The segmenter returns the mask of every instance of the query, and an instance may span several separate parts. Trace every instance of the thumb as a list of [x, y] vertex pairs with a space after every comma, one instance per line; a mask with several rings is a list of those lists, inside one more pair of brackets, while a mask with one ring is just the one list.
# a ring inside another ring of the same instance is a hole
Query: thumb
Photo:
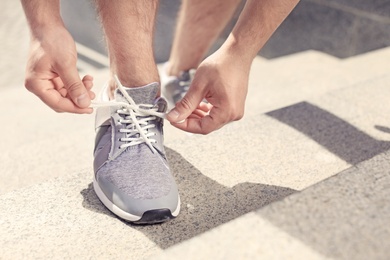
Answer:
[[198, 106], [203, 99], [204, 97], [203, 91], [197, 87], [195, 87], [193, 83], [186, 94], [176, 105], [167, 115], [167, 119], [172, 123], [179, 123], [183, 121], [191, 115], [192, 113]]
[[68, 95], [75, 105], [76, 105], [81, 108], [86, 108], [90, 106], [91, 101], [86, 88], [81, 80], [77, 70], [75, 66], [74, 68], [65, 68], [61, 69], [58, 73], [64, 85], [64, 86], [67, 90]]

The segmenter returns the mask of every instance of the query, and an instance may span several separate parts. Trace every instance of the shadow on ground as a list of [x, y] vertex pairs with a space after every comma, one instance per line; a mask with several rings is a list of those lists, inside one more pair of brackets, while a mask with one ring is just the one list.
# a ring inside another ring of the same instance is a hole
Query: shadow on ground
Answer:
[[[358, 129], [342, 119], [318, 107], [307, 102], [301, 102], [296, 104], [267, 113], [267, 115], [281, 122], [294, 128], [308, 137], [315, 141], [326, 149], [345, 161], [353, 165], [369, 159], [381, 153], [390, 149], [390, 142], [377, 140]], [[374, 126], [375, 128], [384, 132], [390, 131], [388, 127], [382, 126]]]
[[[237, 185], [232, 188], [224, 186], [209, 178], [204, 175], [177, 152], [169, 148], [166, 148], [167, 155], [171, 166], [171, 169], [177, 181], [181, 197], [181, 212], [177, 218], [173, 220], [163, 224], [147, 226], [139, 226], [126, 223], [131, 228], [133, 228], [143, 233], [161, 248], [165, 249], [178, 243], [191, 238], [199, 234], [254, 210], [258, 209], [275, 201], [283, 198], [295, 192], [293, 189], [268, 185], [252, 183], [242, 183]], [[102, 214], [106, 214], [115, 218], [115, 216], [107, 210], [99, 200], [93, 190], [92, 183], [87, 188], [80, 192], [84, 199], [83, 206], [88, 209]]]

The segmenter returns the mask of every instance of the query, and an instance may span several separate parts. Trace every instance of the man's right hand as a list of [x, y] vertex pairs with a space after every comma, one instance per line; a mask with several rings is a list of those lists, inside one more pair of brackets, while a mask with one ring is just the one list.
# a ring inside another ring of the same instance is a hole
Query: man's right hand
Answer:
[[68, 112], [81, 114], [86, 113], [92, 113], [93, 109], [89, 107], [91, 102], [95, 95], [91, 90], [93, 83], [93, 78], [88, 75], [81, 80], [76, 66], [77, 58], [77, 54], [74, 40], [67, 30], [63, 27], [47, 28], [40, 33], [32, 37], [26, 71], [25, 85], [27, 89], [39, 97], [47, 105], [57, 112]]

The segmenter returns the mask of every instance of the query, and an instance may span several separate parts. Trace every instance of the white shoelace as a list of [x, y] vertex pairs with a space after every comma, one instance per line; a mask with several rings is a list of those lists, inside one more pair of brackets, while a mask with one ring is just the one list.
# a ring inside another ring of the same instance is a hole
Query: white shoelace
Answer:
[[120, 91], [128, 103], [115, 101], [99, 102], [92, 101], [92, 107], [121, 107], [116, 111], [120, 116], [119, 122], [127, 126], [119, 131], [122, 133], [126, 133], [126, 137], [121, 138], [120, 141], [124, 143], [120, 145], [121, 149], [131, 146], [137, 145], [142, 143], [146, 143], [154, 154], [157, 150], [153, 147], [152, 143], [158, 142], [152, 137], [156, 134], [147, 130], [153, 128], [155, 128], [156, 124], [150, 124], [149, 121], [154, 120], [158, 117], [165, 119], [165, 113], [157, 112], [158, 108], [155, 106], [148, 104], [139, 104], [137, 105], [127, 92], [115, 74], [114, 78]]

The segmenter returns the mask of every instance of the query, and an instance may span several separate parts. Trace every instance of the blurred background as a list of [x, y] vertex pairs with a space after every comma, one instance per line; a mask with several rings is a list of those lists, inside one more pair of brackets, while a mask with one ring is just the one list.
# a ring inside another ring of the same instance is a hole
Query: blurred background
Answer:
[[[263, 57], [270, 59], [310, 49], [318, 50], [332, 55], [339, 58], [345, 58], [388, 46], [390, 45], [390, 0], [301, 0], [297, 7], [276, 32], [259, 54]], [[19, 1], [11, 0], [1, 0], [0, 11], [1, 20], [0, 27], [0, 68], [1, 74], [0, 87], [22, 85], [24, 69], [28, 46], [28, 31], [22, 9]], [[98, 68], [106, 66], [102, 57], [97, 54], [106, 55], [104, 41], [93, 5], [93, 1], [87, 0], [61, 0], [63, 18], [68, 28], [77, 42], [81, 45], [79, 49], [79, 57], [83, 65]], [[155, 54], [157, 62], [162, 62], [168, 59], [174, 31], [177, 14], [180, 4], [180, 0], [161, 0], [157, 19], [155, 41]], [[218, 48], [233, 27], [238, 15], [238, 11], [215, 44], [213, 49]]]

